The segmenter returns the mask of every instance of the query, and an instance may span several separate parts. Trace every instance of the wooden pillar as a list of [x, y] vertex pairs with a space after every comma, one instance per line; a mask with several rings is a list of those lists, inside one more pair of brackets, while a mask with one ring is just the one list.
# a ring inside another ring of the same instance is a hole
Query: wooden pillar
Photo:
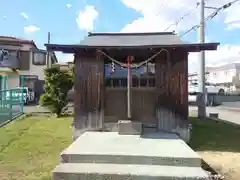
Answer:
[[87, 130], [97, 130], [102, 129], [103, 125], [104, 111], [104, 80], [105, 76], [104, 69], [104, 62], [98, 54], [90, 54], [84, 55], [79, 53], [75, 53], [75, 80], [74, 85], [75, 89], [74, 102], [74, 107], [75, 115], [73, 123], [73, 139], [76, 139], [80, 135]]
[[158, 130], [163, 131], [178, 133], [182, 139], [188, 141], [190, 136], [188, 122], [188, 75], [187, 52], [180, 49], [176, 49], [169, 52], [170, 54], [170, 59], [159, 55], [156, 59], [156, 68], [155, 72], [156, 76], [156, 100], [157, 98], [156, 107], [156, 114], [157, 124]]
[[157, 125], [158, 129], [163, 130], [165, 130], [164, 131], [168, 129], [168, 113], [169, 95], [169, 88], [168, 65], [168, 61], [167, 54], [168, 53], [164, 52], [165, 54], [162, 53], [162, 54], [156, 57], [155, 62], [156, 63], [155, 65], [156, 85], [156, 101], [157, 99], [156, 106], [156, 115]]
[[170, 94], [169, 99], [171, 109], [173, 116], [173, 122], [172, 124], [173, 128], [176, 127], [181, 127], [188, 118], [188, 90], [187, 86], [188, 82], [188, 76], [187, 57], [186, 52], [182, 50], [176, 50], [172, 55], [170, 70], [169, 77], [170, 75], [169, 82], [170, 87], [169, 90]]
[[181, 82], [182, 82], [180, 88], [180, 93], [182, 98], [181, 99], [181, 104], [183, 105], [182, 108], [184, 108], [180, 111], [183, 111], [183, 116], [184, 120], [188, 120], [189, 113], [188, 104], [188, 52], [184, 52], [183, 57], [182, 69], [181, 74], [181, 79], [182, 77]]
[[173, 62], [172, 65], [171, 69], [172, 73], [171, 78], [171, 87], [170, 91], [172, 92], [172, 97], [171, 99], [172, 103], [175, 107], [175, 113], [180, 120], [187, 120], [188, 118], [188, 72], [187, 57], [187, 53], [183, 51], [178, 51], [175, 55], [172, 61]]

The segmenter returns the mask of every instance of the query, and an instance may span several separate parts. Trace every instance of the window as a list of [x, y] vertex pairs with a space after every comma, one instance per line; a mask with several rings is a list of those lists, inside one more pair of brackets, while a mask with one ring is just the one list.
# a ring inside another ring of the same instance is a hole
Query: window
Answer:
[[122, 79], [120, 80], [121, 84], [121, 87], [127, 87], [127, 82], [128, 84], [127, 79]]
[[150, 78], [149, 81], [149, 85], [148, 83], [149, 87], [155, 87], [156, 82], [155, 84], [155, 78]]
[[225, 76], [229, 76], [229, 72], [227, 71], [225, 71], [224, 74]]
[[5, 60], [6, 59], [10, 58], [9, 57], [9, 56], [14, 57], [18, 57], [19, 59], [19, 52], [21, 51], [15, 50], [3, 50]]
[[135, 87], [139, 87], [140, 85], [140, 79], [138, 78], [133, 78], [132, 81], [132, 86]]
[[10, 56], [17, 57], [17, 51], [8, 51]]
[[147, 85], [147, 79], [143, 78], [141, 79], [140, 80], [140, 86], [142, 87], [146, 87]]
[[[156, 82], [155, 81], [155, 77], [147, 78], [143, 78], [135, 77], [133, 78], [132, 79], [132, 87], [155, 87]], [[116, 79], [106, 78], [105, 83], [106, 86], [109, 87], [127, 87], [127, 78], [120, 78]]]
[[112, 80], [113, 84], [112, 83], [113, 87], [119, 87], [120, 84], [119, 81], [120, 83], [119, 79], [114, 79]]
[[44, 52], [39, 52], [35, 51], [34, 53], [33, 51], [33, 57], [32, 62], [33, 60], [32, 64], [35, 65], [46, 65], [46, 53]]

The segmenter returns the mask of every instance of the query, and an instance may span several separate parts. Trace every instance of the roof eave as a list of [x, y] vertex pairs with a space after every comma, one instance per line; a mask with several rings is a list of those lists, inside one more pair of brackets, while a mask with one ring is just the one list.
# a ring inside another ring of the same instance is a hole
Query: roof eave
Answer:
[[190, 44], [189, 49], [190, 51], [188, 52], [198, 52], [207, 50], [208, 51], [217, 50], [217, 49], [220, 44], [221, 43], [198, 43], [194, 44]]
[[161, 45], [152, 45], [134, 46], [97, 46], [79, 45], [73, 45], [55, 44], [45, 44], [45, 47], [46, 45], [48, 51], [60, 51], [66, 53], [74, 53], [78, 50], [83, 49], [123, 49], [143, 49], [166, 48], [186, 48], [188, 52], [197, 52], [205, 50], [217, 50], [217, 47], [221, 44], [219, 43], [196, 43], [194, 44], [179, 44]]

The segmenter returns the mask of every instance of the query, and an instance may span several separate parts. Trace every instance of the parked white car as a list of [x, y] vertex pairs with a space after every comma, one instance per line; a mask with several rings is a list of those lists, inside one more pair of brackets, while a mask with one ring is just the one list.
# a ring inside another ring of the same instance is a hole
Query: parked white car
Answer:
[[[35, 99], [35, 94], [31, 88], [25, 87], [23, 89], [23, 98], [24, 104], [27, 104], [34, 101]], [[15, 89], [19, 89], [19, 92], [18, 90], [14, 91], [13, 89], [12, 93], [12, 97], [19, 97], [21, 98], [22, 93], [21, 91], [22, 87], [19, 87]], [[8, 90], [6, 93], [6, 99], [9, 99], [10, 97], [10, 93]]]
[[[206, 82], [205, 85], [207, 92], [208, 93], [220, 94], [224, 94], [225, 92], [224, 87], [218, 86], [214, 84]], [[189, 82], [188, 89], [189, 93], [192, 94], [197, 93], [199, 90], [198, 83], [196, 82], [191, 82], [190, 84]]]

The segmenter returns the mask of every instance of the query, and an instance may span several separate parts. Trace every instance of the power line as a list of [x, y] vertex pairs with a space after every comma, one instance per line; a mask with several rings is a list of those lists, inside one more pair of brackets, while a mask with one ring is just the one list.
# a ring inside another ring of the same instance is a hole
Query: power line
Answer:
[[[218, 8], [211, 14], [205, 18], [204, 22], [206, 22], [213, 19], [216, 15], [218, 15], [219, 12], [228, 8], [234, 4], [235, 3], [239, 1], [240, 1], [240, 0], [235, 0], [230, 2], [226, 4], [225, 4], [222, 6]], [[193, 30], [194, 30], [199, 27], [199, 25], [195, 25], [193, 26], [188, 30], [181, 35], [180, 37], [183, 37], [184, 36]]]
[[167, 27], [164, 31], [166, 31], [173, 26], [177, 26], [181, 20], [182, 20], [187, 16], [197, 9], [199, 7], [199, 3], [197, 3], [196, 7], [192, 9], [185, 14], [174, 23]]

